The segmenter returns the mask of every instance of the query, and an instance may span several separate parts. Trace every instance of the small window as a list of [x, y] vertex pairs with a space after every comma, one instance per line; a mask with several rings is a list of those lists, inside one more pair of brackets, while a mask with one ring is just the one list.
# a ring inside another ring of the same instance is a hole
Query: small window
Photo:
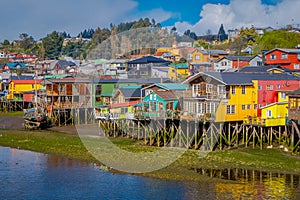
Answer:
[[281, 99], [286, 99], [286, 94], [283, 92], [280, 93]]
[[300, 69], [300, 65], [298, 64], [294, 64], [294, 69]]
[[272, 117], [272, 110], [267, 110], [266, 113], [267, 118], [268, 117]]
[[276, 59], [276, 55], [275, 54], [271, 54], [270, 57], [271, 60], [275, 60]]
[[235, 105], [227, 105], [227, 114], [235, 114]]
[[242, 94], [246, 94], [246, 86], [242, 86]]
[[243, 103], [242, 108], [242, 110], [245, 110], [245, 106], [246, 107]]
[[257, 110], [257, 104], [254, 104], [254, 110]]
[[247, 106], [247, 110], [250, 110], [251, 109], [251, 105], [249, 103]]
[[288, 55], [286, 54], [282, 54], [281, 57], [283, 59], [287, 59], [288, 57]]
[[258, 87], [258, 90], [262, 90], [262, 86], [260, 84]]
[[196, 55], [195, 58], [196, 60], [200, 60], [200, 55]]
[[235, 86], [232, 86], [232, 94], [236, 94], [236, 90]]
[[211, 94], [213, 91], [213, 85], [211, 84], [207, 84], [206, 87], [206, 93]]
[[268, 90], [273, 90], [273, 85], [267, 85], [266, 88]]

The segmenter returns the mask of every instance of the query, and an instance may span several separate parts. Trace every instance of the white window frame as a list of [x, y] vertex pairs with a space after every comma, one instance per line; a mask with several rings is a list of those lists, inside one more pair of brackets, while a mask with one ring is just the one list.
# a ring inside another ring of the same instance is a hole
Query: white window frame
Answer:
[[208, 94], [212, 94], [213, 92], [213, 84], [206, 84], [206, 93]]
[[218, 97], [223, 99], [226, 98], [226, 90], [225, 85], [218, 85], [217, 87], [217, 91]]
[[266, 117], [272, 117], [272, 110], [266, 110]]

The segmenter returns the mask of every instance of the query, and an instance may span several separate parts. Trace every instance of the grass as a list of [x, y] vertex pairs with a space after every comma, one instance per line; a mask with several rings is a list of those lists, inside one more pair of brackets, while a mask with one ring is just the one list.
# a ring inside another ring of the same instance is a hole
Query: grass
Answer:
[[[169, 179], [184, 180], [190, 180], [199, 181], [207, 178], [196, 173], [192, 168], [213, 168], [217, 169], [230, 168], [235, 168], [256, 169], [281, 172], [286, 173], [300, 173], [300, 156], [278, 149], [265, 149], [239, 148], [228, 150], [211, 152], [205, 157], [201, 158], [199, 152], [200, 151], [190, 150], [186, 151], [179, 159], [172, 164], [160, 170], [143, 174], [145, 176]], [[94, 158], [84, 146], [78, 135], [46, 131], [3, 130], [2, 130], [0, 132], [0, 146], [7, 146], [49, 154], [55, 154], [99, 164], [101, 164], [98, 160]], [[127, 151], [134, 152], [146, 152], [157, 151], [157, 147], [146, 146], [140, 141], [135, 141], [130, 139], [120, 138], [112, 138], [111, 141], [117, 146]], [[101, 145], [94, 140], [90, 140], [97, 145]]]
[[23, 116], [24, 112], [22, 111], [15, 111], [13, 112], [0, 112], [0, 117], [5, 116]]

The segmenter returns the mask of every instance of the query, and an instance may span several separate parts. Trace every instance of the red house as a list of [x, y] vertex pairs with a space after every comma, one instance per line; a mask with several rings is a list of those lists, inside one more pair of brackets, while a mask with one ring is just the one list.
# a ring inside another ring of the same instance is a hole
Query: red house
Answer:
[[258, 111], [257, 115], [261, 117], [261, 108], [269, 104], [273, 103], [278, 102], [278, 92], [280, 91], [284, 91], [295, 90], [295, 88], [298, 88], [300, 84], [300, 80], [297, 80], [297, 78], [292, 78], [292, 76], [290, 80], [284, 79], [278, 80], [258, 80]]
[[300, 70], [300, 49], [288, 49], [276, 48], [274, 49], [269, 51], [265, 53], [265, 61], [266, 65], [279, 65], [284, 68], [286, 68], [292, 70]]

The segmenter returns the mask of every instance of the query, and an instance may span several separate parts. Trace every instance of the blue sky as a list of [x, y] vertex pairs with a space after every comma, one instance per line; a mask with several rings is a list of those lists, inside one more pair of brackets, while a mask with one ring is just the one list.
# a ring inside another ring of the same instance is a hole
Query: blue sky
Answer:
[[65, 31], [75, 36], [84, 29], [102, 27], [109, 27], [110, 23], [117, 24], [121, 22], [125, 22], [147, 17], [153, 18], [164, 26], [171, 27], [175, 26], [179, 33], [189, 29], [200, 35], [204, 35], [209, 29], [213, 33], [217, 32], [221, 24], [224, 24], [225, 31], [229, 29], [253, 26], [258, 27], [277, 26], [277, 27], [293, 23], [300, 24], [300, 20], [298, 12], [300, 5], [300, 0], [225, 0], [221, 1], [213, 0], [130, 0], [28, 0], [0, 0], [2, 10], [0, 13], [1, 24], [0, 35], [0, 43], [5, 39], [13, 40], [18, 39], [19, 33], [26, 33], [32, 36], [37, 40], [45, 36], [53, 31]]

